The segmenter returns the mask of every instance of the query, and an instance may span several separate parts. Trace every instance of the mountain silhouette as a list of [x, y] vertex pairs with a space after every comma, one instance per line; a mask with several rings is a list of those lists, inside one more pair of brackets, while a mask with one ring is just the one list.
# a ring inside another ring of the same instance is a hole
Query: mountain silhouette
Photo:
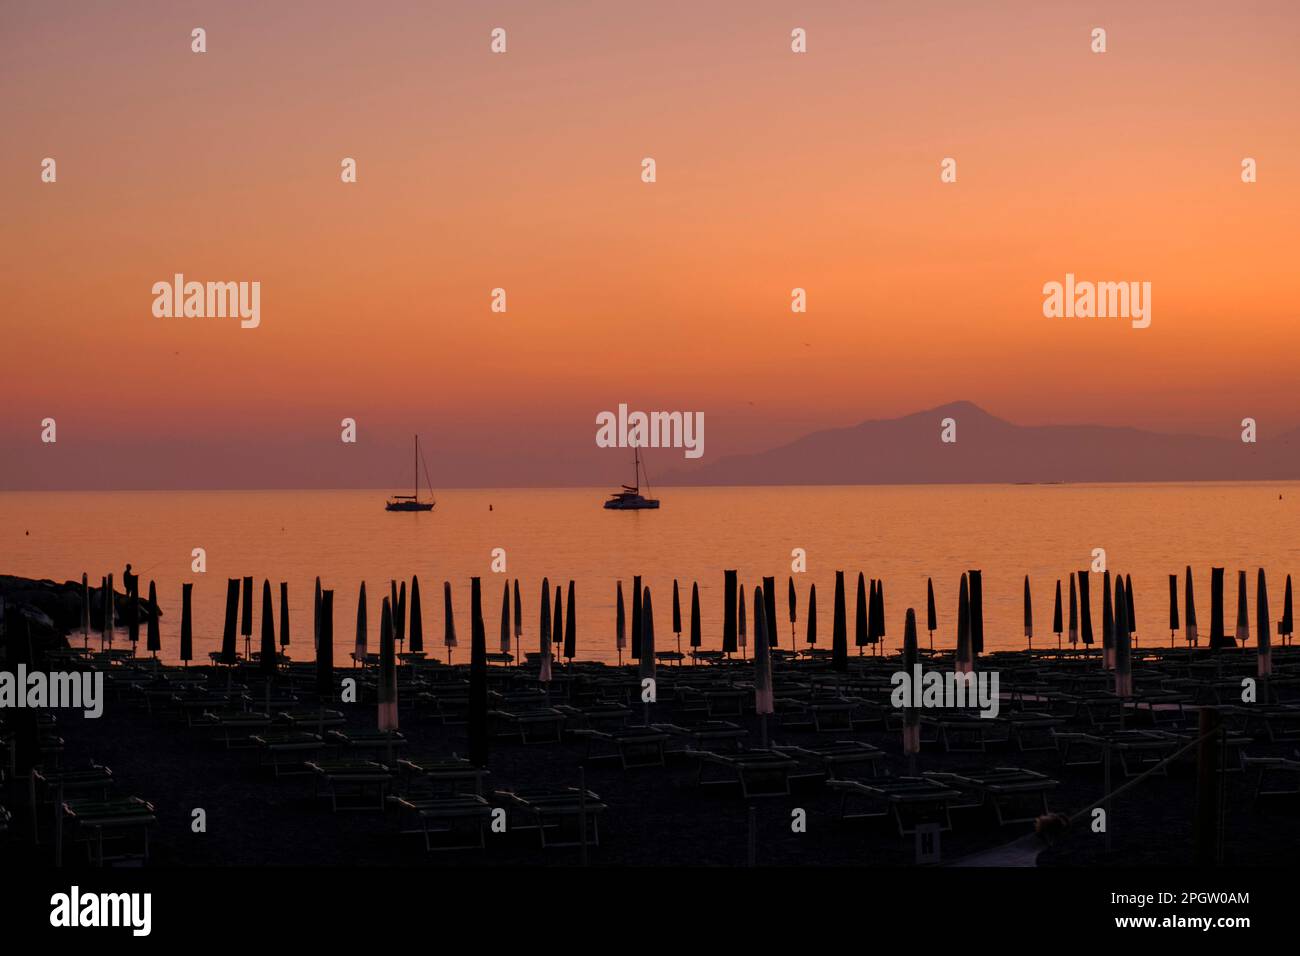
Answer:
[[[866, 421], [853, 426], [819, 431], [765, 452], [727, 457], [664, 476], [660, 484], [725, 485], [1110, 482], [1278, 480], [1300, 478], [1300, 428], [1270, 438], [1262, 434], [1256, 443], [1242, 443], [1240, 428], [1226, 428], [1224, 437], [1158, 433], [1134, 428], [1088, 425], [1020, 426], [997, 417], [968, 401], [958, 401], [896, 419]], [[956, 442], [941, 442], [942, 421], [954, 420]]]

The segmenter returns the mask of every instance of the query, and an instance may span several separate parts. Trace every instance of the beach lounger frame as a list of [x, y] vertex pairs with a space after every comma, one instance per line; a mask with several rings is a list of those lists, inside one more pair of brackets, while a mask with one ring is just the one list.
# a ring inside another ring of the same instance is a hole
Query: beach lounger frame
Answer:
[[[791, 771], [798, 767], [797, 761], [775, 751], [747, 750], [732, 754], [721, 754], [711, 751], [688, 749], [684, 753], [698, 760], [696, 782], [699, 787], [738, 784], [744, 799], [789, 796]], [[725, 771], [725, 777], [709, 780], [704, 777], [706, 766], [720, 767]]]
[[[841, 794], [839, 817], [841, 821], [859, 819], [892, 818], [900, 837], [915, 835], [920, 824], [938, 822], [940, 832], [950, 832], [953, 827], [949, 805], [962, 799], [960, 791], [923, 777], [901, 777], [878, 781], [840, 780], [826, 782], [826, 787]], [[864, 800], [871, 809], [850, 812], [848, 808], [851, 800]]]
[[[103, 867], [105, 863], [137, 860], [147, 864], [150, 852], [149, 829], [156, 821], [155, 810], [152, 804], [138, 797], [123, 797], [101, 801], [89, 800], [68, 800], [63, 803], [63, 815], [74, 827], [74, 840], [87, 843], [87, 860], [93, 865]], [[142, 843], [138, 852], [122, 851], [110, 856], [105, 853], [106, 842], [129, 841], [132, 831], [137, 829], [140, 833]]]
[[518, 811], [535, 822], [528, 824], [508, 823], [508, 830], [537, 830], [542, 848], [558, 848], [580, 846], [582, 842], [580, 835], [570, 839], [555, 839], [554, 835], [548, 839], [547, 830], [562, 834], [566, 824], [570, 824], [580, 834], [584, 810], [589, 828], [588, 845], [599, 846], [599, 815], [608, 809], [597, 793], [587, 790], [585, 802], [577, 788], [566, 788], [558, 790], [526, 791], [497, 790], [494, 795], [507, 803], [507, 807]]
[[[398, 831], [405, 834], [417, 833], [422, 835], [427, 852], [439, 852], [486, 848], [486, 830], [492, 815], [492, 806], [480, 794], [454, 794], [449, 796], [423, 797], [390, 795], [386, 801], [398, 810]], [[471, 825], [472, 841], [435, 844], [433, 838], [437, 834], [453, 834], [467, 822]], [[414, 815], [420, 822], [419, 828], [401, 828], [402, 814]]]

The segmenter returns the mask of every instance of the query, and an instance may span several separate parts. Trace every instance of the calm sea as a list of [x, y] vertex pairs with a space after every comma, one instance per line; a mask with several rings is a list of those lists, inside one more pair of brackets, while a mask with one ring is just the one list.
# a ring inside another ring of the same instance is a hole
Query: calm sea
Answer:
[[[629, 602], [634, 573], [653, 591], [658, 649], [672, 649], [671, 597], [674, 578], [680, 582], [685, 620], [692, 581], [700, 585], [705, 648], [721, 646], [723, 569], [737, 568], [748, 597], [763, 575], [777, 577], [781, 646], [790, 646], [785, 596], [794, 548], [807, 552], [807, 572], [795, 575], [801, 645], [809, 585], [817, 585], [819, 645], [829, 646], [835, 570], [846, 570], [851, 635], [856, 575], [884, 578], [888, 648], [900, 643], [906, 609], [914, 606], [923, 627], [927, 576], [933, 580], [940, 619], [935, 646], [952, 646], [960, 574], [970, 568], [983, 569], [987, 648], [1024, 647], [1021, 619], [1023, 576], [1031, 575], [1037, 646], [1056, 643], [1050, 630], [1055, 581], [1090, 565], [1094, 548], [1105, 548], [1109, 568], [1133, 576], [1139, 642], [1168, 642], [1168, 573], [1193, 567], [1201, 628], [1208, 631], [1211, 565], [1228, 568], [1227, 621], [1236, 621], [1236, 571], [1249, 571], [1252, 627], [1255, 568], [1268, 572], [1273, 619], [1280, 617], [1284, 576], [1300, 569], [1300, 482], [1234, 484], [713, 488], [656, 489], [663, 503], [658, 512], [609, 512], [600, 507], [607, 489], [518, 490], [441, 490], [432, 514], [386, 513], [383, 491], [299, 491], [0, 493], [0, 573], [65, 580], [114, 572], [117, 587], [127, 560], [146, 583], [156, 580], [163, 617], [164, 658], [174, 660], [178, 642], [181, 583], [193, 580], [196, 658], [220, 644], [226, 577], [270, 578], [278, 606], [278, 581], [289, 582], [293, 658], [310, 659], [313, 579], [335, 590], [336, 658], [352, 650], [358, 584], [367, 581], [371, 649], [376, 648], [380, 602], [391, 578], [420, 578], [427, 647], [441, 653], [443, 580], [452, 581], [460, 643], [455, 659], [467, 659], [470, 576], [482, 577], [489, 647], [496, 648], [503, 579], [521, 578], [525, 650], [536, 645], [540, 581], [576, 585], [579, 657], [615, 661], [615, 584], [621, 578]], [[194, 548], [206, 549], [207, 573], [190, 572]], [[506, 574], [490, 570], [495, 548], [506, 550]], [[1100, 582], [1092, 587], [1094, 621], [1100, 625]]]

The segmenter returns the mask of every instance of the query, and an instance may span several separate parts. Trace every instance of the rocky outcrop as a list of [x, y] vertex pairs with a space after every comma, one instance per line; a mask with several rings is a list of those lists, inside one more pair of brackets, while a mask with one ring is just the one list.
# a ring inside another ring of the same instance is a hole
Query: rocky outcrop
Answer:
[[[51, 580], [36, 580], [0, 574], [0, 597], [7, 626], [12, 626], [16, 618], [25, 618], [30, 625], [32, 638], [41, 642], [60, 641], [72, 632], [82, 630], [82, 587], [79, 581], [56, 582]], [[104, 609], [102, 588], [93, 583], [90, 588], [91, 632], [98, 632]], [[114, 590], [112, 596], [116, 621], [120, 623], [126, 620], [129, 600], [125, 594]], [[142, 628], [149, 618], [149, 606], [142, 597], [138, 600], [139, 616]]]

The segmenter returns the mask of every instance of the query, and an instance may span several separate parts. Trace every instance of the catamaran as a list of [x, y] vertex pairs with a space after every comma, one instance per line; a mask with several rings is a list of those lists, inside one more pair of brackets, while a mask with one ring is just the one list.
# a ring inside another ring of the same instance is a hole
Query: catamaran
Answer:
[[[634, 484], [630, 486], [625, 484], [621, 486], [623, 491], [611, 494], [604, 504], [604, 509], [621, 510], [659, 509], [660, 503], [659, 499], [647, 498], [640, 494], [640, 483], [644, 470], [639, 458], [639, 447], [634, 446]], [[649, 491], [648, 476], [645, 482]]]
[[419, 447], [418, 433], [415, 437], [415, 450], [414, 454], [415, 470], [414, 493], [410, 495], [392, 495], [386, 503], [386, 511], [410, 512], [431, 511], [437, 502], [431, 498], [426, 501], [421, 501], [419, 497], [419, 478], [420, 468], [423, 463], [427, 486], [432, 491], [431, 483], [428, 476], [427, 465], [423, 461]]

